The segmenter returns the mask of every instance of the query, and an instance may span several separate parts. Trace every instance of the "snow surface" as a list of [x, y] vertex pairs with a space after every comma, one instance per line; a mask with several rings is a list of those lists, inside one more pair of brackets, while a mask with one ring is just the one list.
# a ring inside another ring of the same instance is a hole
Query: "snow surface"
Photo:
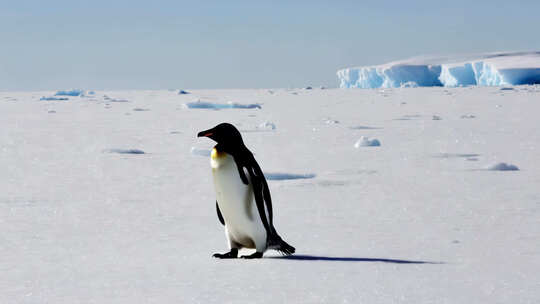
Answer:
[[213, 109], [217, 110], [224, 109], [252, 109], [256, 108], [259, 109], [262, 107], [258, 104], [242, 104], [230, 102], [224, 104], [222, 103], [216, 103], [201, 101], [196, 101], [194, 102], [189, 102], [184, 104], [184, 106], [190, 109]]
[[264, 173], [265, 176], [267, 180], [285, 180], [306, 179], [310, 179], [315, 177], [317, 175], [313, 174], [301, 174], [281, 173]]
[[139, 149], [123, 149], [113, 148], [115, 149], [110, 149], [104, 150], [109, 153], [127, 154], [145, 154], [145, 152]]
[[385, 88], [431, 86], [440, 86], [451, 87], [476, 85], [483, 86], [517, 85], [528, 84], [540, 84], [540, 52], [519, 52], [514, 53], [492, 53], [473, 56], [447, 57], [418, 57], [376, 66], [370, 66], [342, 69], [337, 72], [341, 88]]
[[[416, 303], [540, 303], [540, 238], [540, 132], [538, 126], [540, 86], [520, 86], [509, 92], [490, 87], [385, 89], [383, 93], [376, 90], [299, 90], [296, 96], [288, 90], [192, 90], [189, 96], [167, 91], [96, 91], [96, 100], [75, 98], [65, 101], [38, 101], [51, 92], [0, 92], [0, 272], [0, 303]], [[244, 132], [244, 140], [265, 172], [285, 174], [314, 174], [314, 178], [270, 180], [276, 228], [282, 237], [297, 248], [297, 254], [287, 259], [270, 250], [262, 260], [212, 260], [212, 253], [227, 251], [227, 242], [215, 212], [215, 197], [208, 157], [192, 156], [190, 147], [211, 150], [213, 142], [195, 134], [224, 121], [232, 122], [240, 129], [251, 129], [267, 120], [279, 126], [271, 132]], [[215, 103], [235, 102], [265, 104], [261, 109], [235, 109], [211, 111], [181, 107], [195, 97]], [[352, 144], [362, 136], [385, 140], [378, 148], [355, 149]], [[488, 165], [503, 162], [520, 165], [520, 171], [487, 171]], [[110, 148], [141, 149], [147, 154], [102, 153]], [[131, 101], [127, 103], [107, 103], [103, 95]], [[338, 120], [340, 124], [324, 124], [326, 116]], [[475, 114], [476, 119], [460, 119], [462, 114]], [[134, 107], [152, 109], [146, 112], [131, 112]], [[432, 121], [434, 113], [445, 119]], [[408, 120], [394, 120], [398, 117], [414, 117]]]

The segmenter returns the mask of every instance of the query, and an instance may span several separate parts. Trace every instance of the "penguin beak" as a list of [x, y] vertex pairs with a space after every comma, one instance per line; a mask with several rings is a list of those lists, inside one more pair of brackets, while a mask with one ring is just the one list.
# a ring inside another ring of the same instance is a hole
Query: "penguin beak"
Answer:
[[209, 129], [209, 130], [202, 131], [198, 133], [197, 137], [207, 137], [212, 138], [210, 137], [214, 134], [213, 129]]

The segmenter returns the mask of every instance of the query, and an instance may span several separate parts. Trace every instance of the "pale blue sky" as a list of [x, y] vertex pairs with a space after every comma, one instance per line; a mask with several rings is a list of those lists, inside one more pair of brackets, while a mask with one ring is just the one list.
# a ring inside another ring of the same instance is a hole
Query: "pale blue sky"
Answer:
[[540, 1], [473, 1], [383, 1], [125, 1], [102, 0], [84, 1], [5, 1], [0, 3], [0, 90], [51, 90], [71, 88], [100, 89], [237, 88], [301, 87], [308, 85], [337, 87], [336, 69], [350, 66], [377, 64], [418, 55], [426, 55], [523, 50], [540, 50]]

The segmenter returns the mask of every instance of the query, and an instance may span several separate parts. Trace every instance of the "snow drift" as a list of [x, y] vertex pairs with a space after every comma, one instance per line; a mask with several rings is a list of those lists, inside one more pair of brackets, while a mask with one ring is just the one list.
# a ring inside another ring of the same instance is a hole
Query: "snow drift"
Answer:
[[540, 84], [540, 52], [522, 52], [520, 53], [493, 53], [474, 56], [448, 57], [420, 57], [374, 66], [347, 68], [338, 71], [337, 75], [340, 81], [340, 88], [384, 88], [430, 86], [441, 86], [450, 87], [475, 85], [482, 86], [490, 86], [536, 84]]

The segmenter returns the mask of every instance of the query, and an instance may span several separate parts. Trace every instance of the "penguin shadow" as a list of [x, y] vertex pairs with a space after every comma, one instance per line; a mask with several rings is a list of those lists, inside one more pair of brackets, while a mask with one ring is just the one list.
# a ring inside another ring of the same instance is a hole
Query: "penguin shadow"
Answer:
[[341, 262], [378, 262], [382, 263], [403, 264], [445, 264], [442, 262], [437, 262], [414, 260], [397, 259], [377, 258], [372, 258], [350, 257], [337, 257], [325, 256], [303, 255], [292, 255], [288, 256], [278, 256], [266, 257], [272, 259], [292, 260], [301, 261], [318, 261]]

